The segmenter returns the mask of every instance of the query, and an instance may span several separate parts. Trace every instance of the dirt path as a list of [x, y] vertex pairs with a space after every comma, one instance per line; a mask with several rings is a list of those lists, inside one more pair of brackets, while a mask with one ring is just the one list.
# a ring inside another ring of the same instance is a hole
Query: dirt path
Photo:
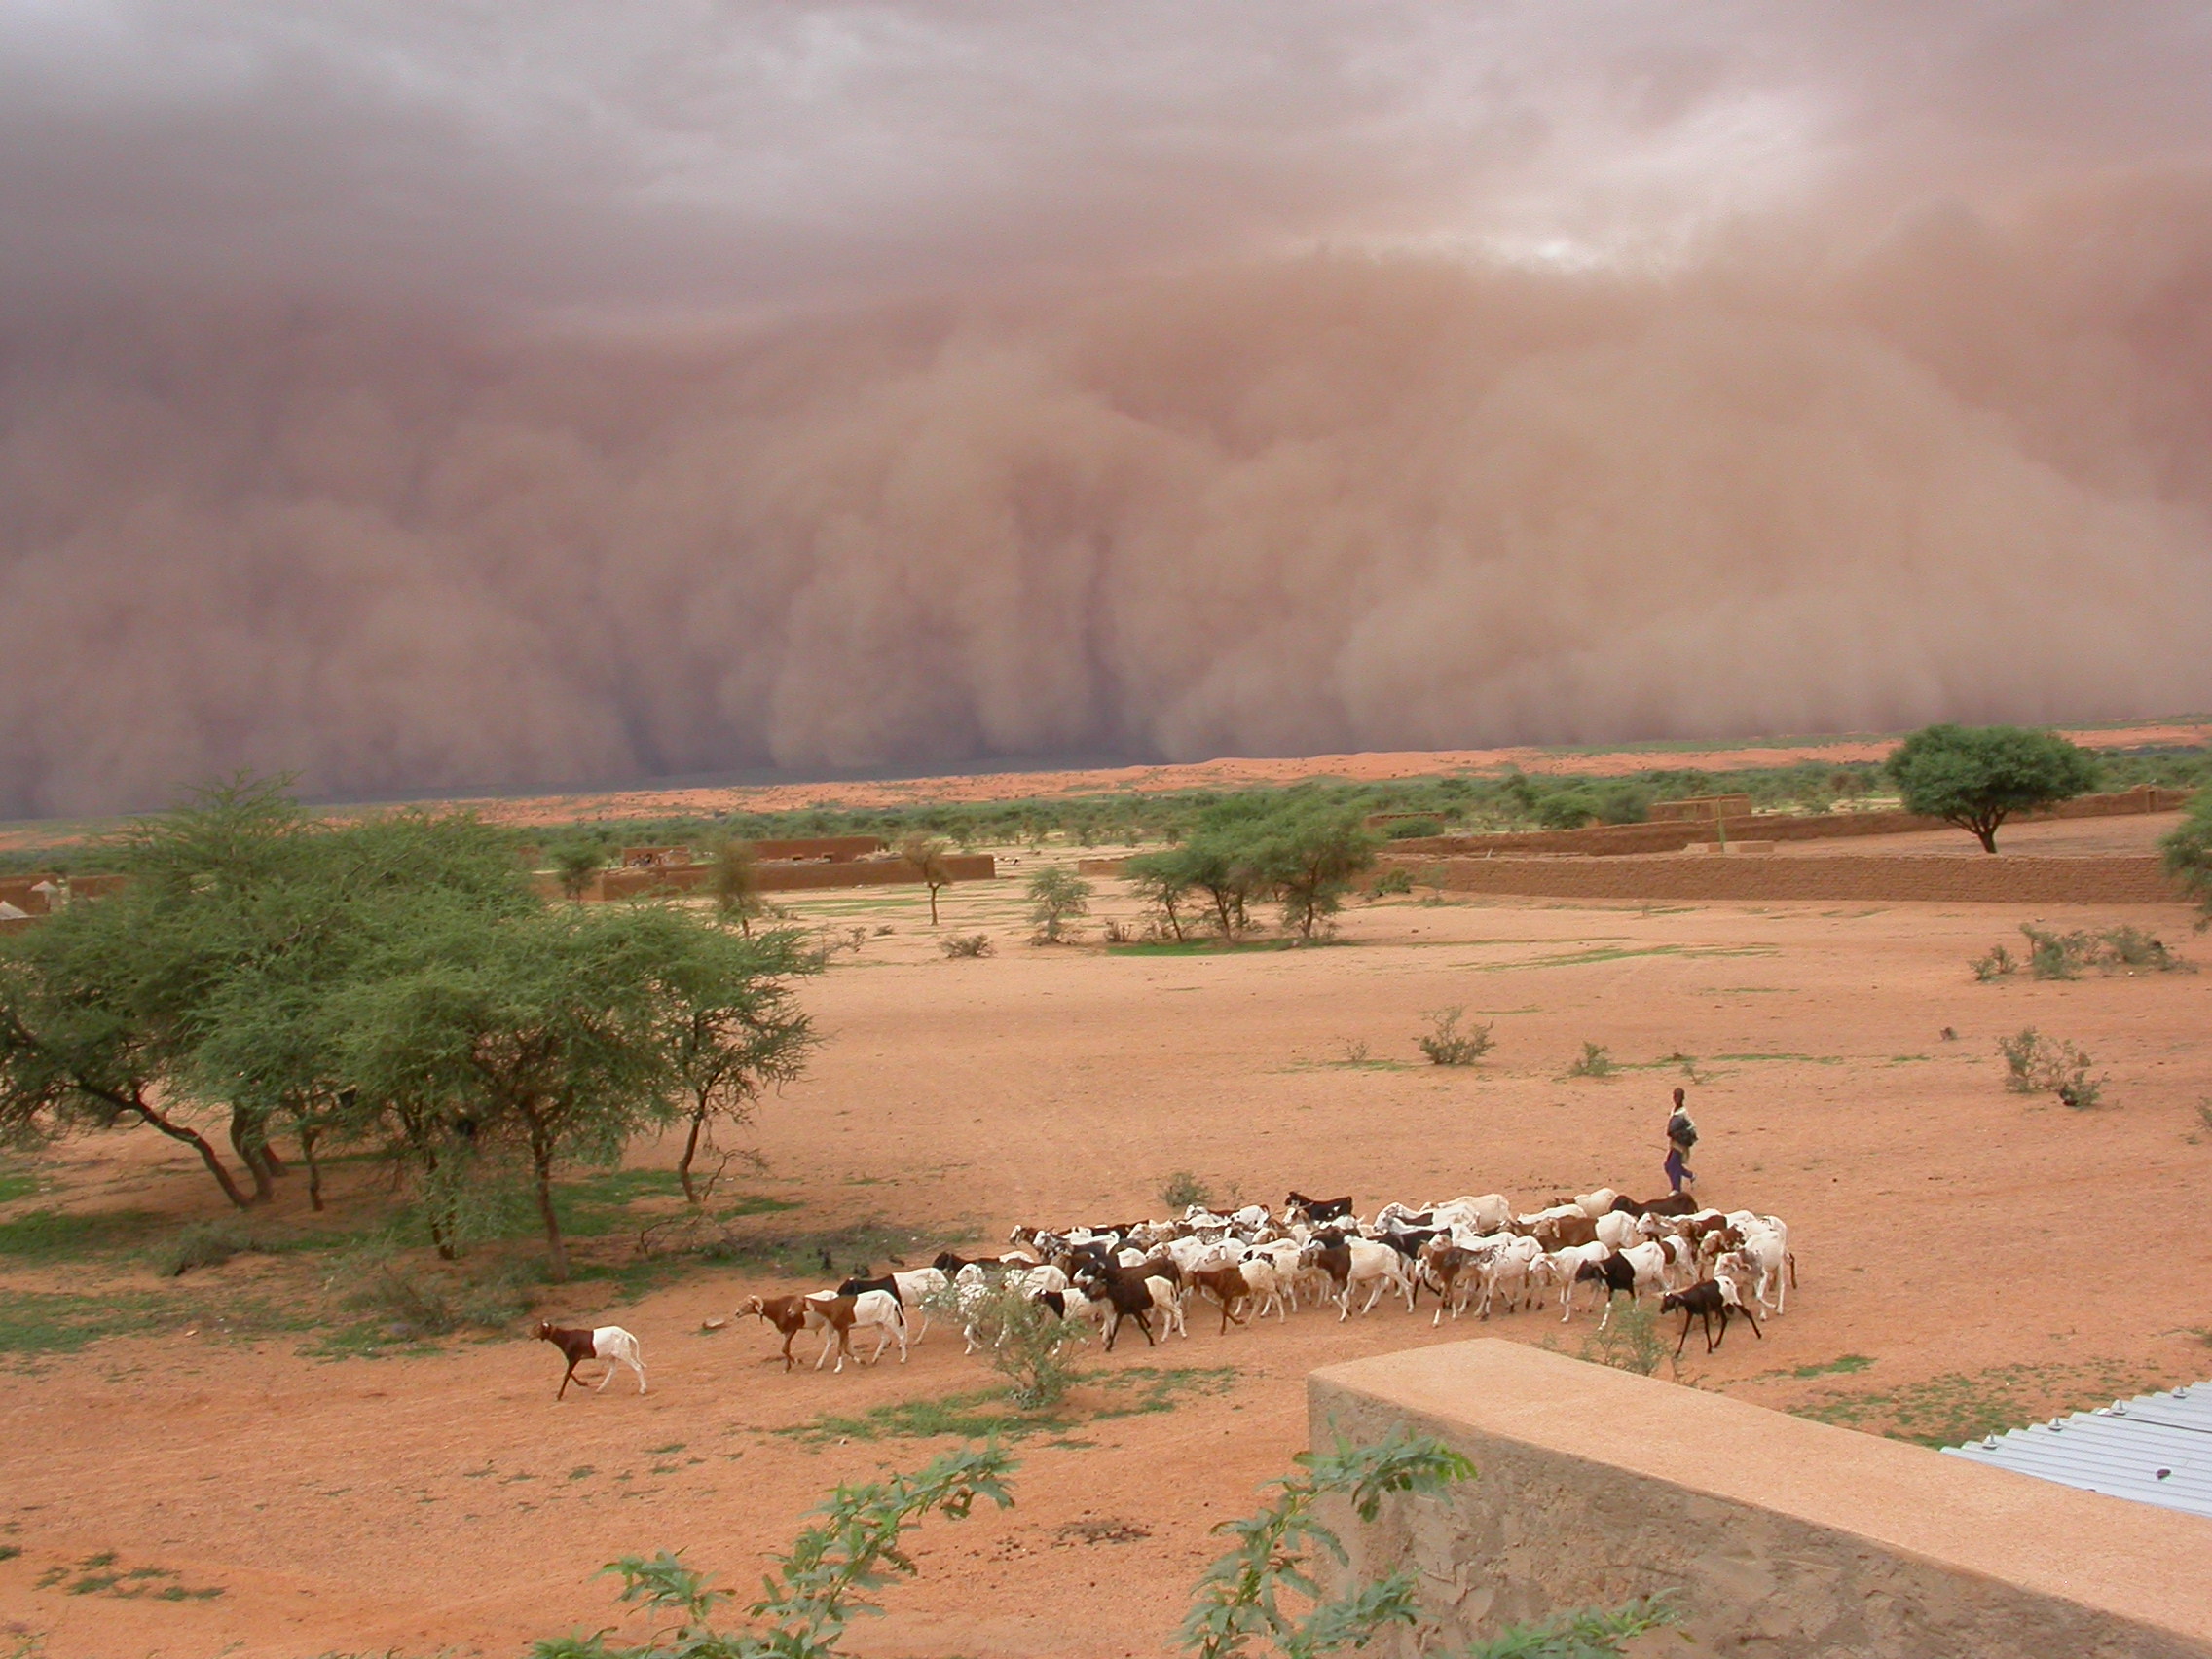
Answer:
[[[759, 1130], [775, 1193], [805, 1197], [810, 1226], [873, 1215], [957, 1234], [1155, 1210], [1161, 1178], [1178, 1168], [1272, 1202], [1290, 1186], [1417, 1201], [1500, 1187], [1528, 1203], [1601, 1183], [1655, 1190], [1667, 1090], [1685, 1080], [1705, 1136], [1698, 1159], [1708, 1197], [1786, 1216], [1803, 1272], [1787, 1315], [1707, 1361], [1693, 1339], [1685, 1380], [1872, 1422], [1888, 1412], [2044, 1414], [2065, 1399], [2212, 1374], [2212, 1227], [2205, 1226], [2212, 1058], [2201, 1046], [2212, 974], [1975, 985], [1964, 963], [2029, 918], [1999, 906], [1596, 906], [1508, 902], [1355, 907], [1333, 948], [1176, 957], [1024, 946], [1014, 882], [950, 890], [943, 931], [991, 931], [995, 957], [944, 961], [915, 899], [875, 893], [806, 902], [807, 918], [869, 932], [806, 992], [829, 1040], [806, 1080], [767, 1105]], [[613, 1317], [642, 1335], [653, 1383], [553, 1402], [558, 1361], [541, 1344], [459, 1342], [437, 1356], [327, 1362], [200, 1333], [110, 1341], [14, 1374], [0, 1407], [0, 1627], [40, 1632], [50, 1656], [517, 1652], [535, 1635], [612, 1622], [611, 1583], [591, 1575], [616, 1554], [677, 1548], [742, 1586], [835, 1481], [920, 1463], [941, 1443], [787, 1431], [872, 1407], [978, 1389], [986, 1376], [939, 1329], [904, 1367], [785, 1376], [761, 1326], [700, 1330], [758, 1281], [714, 1272], [607, 1313], [587, 1287], [555, 1294], [549, 1314]], [[1086, 1655], [1161, 1652], [1220, 1520], [1304, 1446], [1303, 1374], [1331, 1360], [1471, 1335], [1430, 1327], [1427, 1308], [1344, 1323], [1316, 1311], [1222, 1337], [1197, 1312], [1190, 1340], [1091, 1357], [1112, 1388], [1078, 1403], [1114, 1408], [1159, 1385], [1136, 1367], [1177, 1370], [1168, 1410], [1090, 1420], [1023, 1442], [1015, 1511], [920, 1533], [921, 1577], [853, 1640], [861, 1654]], [[2111, 1075], [2108, 1109], [2087, 1115], [2002, 1091], [1994, 1039], [2030, 1023], [2084, 1045]], [[1422, 1012], [1454, 1005], [1496, 1027], [1492, 1061], [1463, 1073], [1418, 1063]], [[197, 1211], [203, 1182], [141, 1174], [145, 1141], [80, 1146], [117, 1161], [134, 1203]], [[2196, 954], [2183, 909], [2056, 915], [2068, 927], [2134, 920]], [[1524, 1312], [1485, 1331], [1577, 1350], [1589, 1327]], [[99, 1554], [176, 1575], [66, 1594]], [[246, 1296], [271, 1265], [242, 1257], [196, 1287]], [[1603, 1082], [1561, 1076], [1587, 1040], [1629, 1068]], [[2021, 1247], [2048, 1234], [2112, 1241], [2093, 1272], [2078, 1251]], [[118, 1599], [134, 1584], [223, 1592], [208, 1600]], [[2115, 1237], [2102, 1217], [2161, 1217]]]

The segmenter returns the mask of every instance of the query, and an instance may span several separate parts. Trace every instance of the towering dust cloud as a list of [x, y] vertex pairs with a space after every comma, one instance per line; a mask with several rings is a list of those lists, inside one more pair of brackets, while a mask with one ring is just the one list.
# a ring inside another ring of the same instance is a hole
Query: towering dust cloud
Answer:
[[[242, 765], [294, 769], [328, 793], [1101, 752], [1159, 757], [1902, 726], [1935, 718], [2073, 720], [2212, 705], [2212, 183], [2196, 98], [2210, 48], [2184, 9], [2115, 6], [2092, 37], [2018, 8], [1803, 8], [1787, 28], [1751, 8], [1501, 7], [1480, 28], [1415, 7], [1125, 12], [1112, 39], [1021, 8], [641, 8], [649, 28], [608, 40], [595, 12], [550, 7], [531, 25], [366, 2], [298, 17], [247, 4], [0, 11], [0, 814], [146, 806], [186, 781]], [[1909, 77], [1883, 42], [1918, 30]]]

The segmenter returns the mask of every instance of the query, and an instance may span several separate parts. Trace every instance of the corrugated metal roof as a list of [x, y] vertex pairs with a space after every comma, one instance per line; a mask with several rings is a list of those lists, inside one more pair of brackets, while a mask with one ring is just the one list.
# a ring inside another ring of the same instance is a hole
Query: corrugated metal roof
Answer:
[[2212, 1382], [2133, 1399], [1947, 1449], [1947, 1454], [2083, 1489], [2212, 1518]]

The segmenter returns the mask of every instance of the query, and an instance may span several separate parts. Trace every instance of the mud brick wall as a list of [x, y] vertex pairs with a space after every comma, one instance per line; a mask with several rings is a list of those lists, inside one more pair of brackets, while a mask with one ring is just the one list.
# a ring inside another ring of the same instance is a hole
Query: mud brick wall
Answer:
[[1452, 891], [1563, 898], [1700, 901], [1850, 901], [2030, 903], [2168, 903], [2186, 901], [2156, 856], [2061, 857], [1840, 854], [1806, 858], [1739, 859], [1693, 854], [1631, 859], [1501, 858], [1410, 861], [1418, 881]]
[[1727, 1397], [1494, 1340], [1454, 1344], [1330, 1366], [1308, 1378], [1310, 1444], [1375, 1443], [1397, 1428], [1440, 1438], [1473, 1461], [1479, 1476], [1442, 1496], [1394, 1499], [1367, 1526], [1340, 1507], [1332, 1516], [1353, 1558], [1332, 1588], [1413, 1567], [1423, 1610], [1442, 1630], [1424, 1649], [1403, 1631], [1373, 1643], [1378, 1655], [1446, 1652], [1559, 1611], [1670, 1591], [1681, 1629], [1636, 1650], [1700, 1659], [2200, 1659], [2212, 1657], [2212, 1523], [1772, 1412]]

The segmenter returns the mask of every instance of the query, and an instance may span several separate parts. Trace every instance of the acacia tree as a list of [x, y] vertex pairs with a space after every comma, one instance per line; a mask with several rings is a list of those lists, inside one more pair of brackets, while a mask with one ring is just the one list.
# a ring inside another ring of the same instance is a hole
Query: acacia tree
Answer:
[[780, 936], [746, 942], [684, 911], [658, 905], [544, 909], [491, 920], [462, 905], [427, 906], [388, 940], [384, 959], [332, 1002], [340, 1065], [371, 1109], [387, 1114], [420, 1157], [513, 1148], [525, 1161], [554, 1279], [567, 1279], [571, 1265], [553, 1195], [554, 1175], [564, 1163], [613, 1164], [632, 1138], [697, 1111], [737, 1110], [761, 1081], [794, 1076], [810, 1036], [803, 1014], [792, 1007], [784, 977], [799, 970], [795, 940]]
[[1032, 904], [1030, 919], [1039, 930], [1037, 938], [1040, 942], [1060, 942], [1066, 922], [1088, 914], [1091, 886], [1063, 866], [1050, 866], [1040, 870], [1029, 879], [1026, 890]]
[[1124, 862], [1124, 875], [1144, 903], [1156, 909], [1166, 922], [1175, 940], [1181, 942], [1185, 936], [1178, 907], [1195, 886], [1190, 851], [1185, 848], [1170, 848], [1159, 852], [1134, 856]]
[[2001, 725], [1972, 728], [1936, 723], [1912, 734], [1887, 758], [1886, 769], [1899, 786], [1905, 810], [1948, 822], [1974, 834], [1986, 852], [1996, 854], [1996, 830], [2010, 815], [2074, 797], [2095, 787], [2099, 770], [2093, 756], [2055, 732]]
[[816, 1041], [808, 1015], [798, 1008], [790, 979], [821, 970], [821, 957], [801, 948], [797, 935], [782, 929], [753, 939], [733, 940], [725, 933], [684, 928], [674, 937], [658, 984], [665, 1056], [686, 1097], [690, 1123], [677, 1171], [687, 1201], [697, 1206], [702, 1198], [692, 1175], [695, 1157], [718, 1124], [744, 1124], [764, 1087], [795, 1079]]
[[900, 843], [899, 855], [917, 869], [920, 880], [927, 886], [930, 909], [930, 926], [939, 926], [938, 892], [952, 881], [945, 844], [937, 837], [917, 834], [905, 838]]
[[764, 912], [757, 858], [752, 842], [733, 837], [722, 842], [716, 852], [713, 874], [713, 889], [718, 912], [726, 919], [735, 918], [744, 936], [751, 938], [753, 921]]
[[1356, 875], [1373, 866], [1377, 842], [1356, 811], [1319, 806], [1290, 808], [1261, 825], [1251, 854], [1251, 863], [1281, 900], [1285, 926], [1295, 928], [1302, 938], [1310, 939], [1318, 923], [1341, 908], [1343, 898]]
[[555, 848], [552, 858], [555, 874], [564, 895], [572, 902], [579, 902], [606, 864], [605, 852], [598, 844], [586, 840], [572, 840]]

